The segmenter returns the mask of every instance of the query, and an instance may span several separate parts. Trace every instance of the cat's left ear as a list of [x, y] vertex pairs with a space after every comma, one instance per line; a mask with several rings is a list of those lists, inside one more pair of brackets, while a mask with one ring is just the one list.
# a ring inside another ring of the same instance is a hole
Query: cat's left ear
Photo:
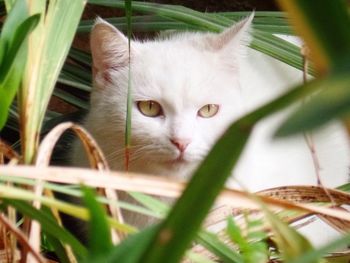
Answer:
[[250, 16], [240, 21], [229, 28], [223, 31], [222, 33], [209, 37], [208, 42], [211, 48], [218, 52], [219, 51], [234, 53], [242, 53], [249, 44], [251, 40], [250, 34], [250, 30], [251, 26], [254, 16], [254, 11]]
[[116, 28], [101, 18], [97, 18], [94, 26], [91, 33], [90, 38], [90, 43], [93, 65], [93, 73], [94, 77], [99, 72], [105, 81], [109, 81], [111, 73], [111, 71], [116, 70], [119, 68], [127, 66], [129, 62], [128, 43], [128, 39]]

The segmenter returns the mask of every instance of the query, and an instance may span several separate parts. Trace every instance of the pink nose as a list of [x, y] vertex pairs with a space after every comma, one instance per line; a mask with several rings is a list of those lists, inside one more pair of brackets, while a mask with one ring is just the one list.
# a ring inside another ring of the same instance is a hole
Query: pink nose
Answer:
[[170, 142], [177, 147], [180, 151], [180, 152], [184, 152], [187, 147], [190, 143], [190, 140], [186, 139], [170, 139]]

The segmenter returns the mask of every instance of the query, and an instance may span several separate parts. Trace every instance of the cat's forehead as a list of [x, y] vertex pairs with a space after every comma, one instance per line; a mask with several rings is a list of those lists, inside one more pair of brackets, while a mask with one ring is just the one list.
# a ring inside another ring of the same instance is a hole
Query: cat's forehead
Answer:
[[235, 72], [231, 72], [224, 70], [219, 58], [215, 53], [202, 50], [191, 43], [187, 41], [161, 41], [157, 42], [143, 43], [134, 58], [132, 69], [134, 73], [135, 88], [136, 96], [138, 95], [147, 97], [147, 95], [166, 99], [174, 98], [176, 96], [181, 98], [186, 101], [190, 100], [194, 101], [198, 100], [198, 103], [204, 99], [211, 98], [214, 100], [223, 99], [218, 94], [218, 85], [223, 91], [227, 87], [233, 87], [236, 83], [229, 83], [234, 81]]
[[137, 48], [137, 54], [135, 60], [141, 63], [148, 63], [152, 61], [154, 66], [162, 66], [166, 68], [174, 69], [178, 67], [185, 69], [192, 68], [200, 64], [202, 68], [204, 68], [209, 66], [216, 62], [217, 58], [217, 54], [200, 48], [195, 42], [188, 39], [185, 40], [179, 39], [174, 40], [168, 39], [167, 40], [153, 41], [147, 42], [140, 44]]
[[174, 89], [180, 89], [181, 87], [185, 89], [191, 89], [197, 92], [196, 88], [203, 90], [211, 84], [217, 82], [221, 78], [234, 77], [235, 72], [230, 72], [223, 67], [221, 58], [213, 52], [202, 50], [189, 41], [162, 41], [158, 42], [151, 42], [142, 44], [138, 50], [139, 51], [135, 56], [132, 70], [136, 71], [139, 76], [146, 80], [172, 87]]

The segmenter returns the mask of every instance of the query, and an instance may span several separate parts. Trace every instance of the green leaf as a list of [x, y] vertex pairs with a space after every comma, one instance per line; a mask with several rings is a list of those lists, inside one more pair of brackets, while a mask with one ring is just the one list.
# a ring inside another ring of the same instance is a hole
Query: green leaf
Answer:
[[26, 38], [28, 35], [36, 25], [39, 19], [39, 15], [35, 15], [28, 18], [26, 3], [24, 0], [20, 0], [15, 3], [8, 15], [1, 32], [0, 43], [0, 131], [4, 126], [7, 119], [10, 106], [13, 100], [21, 81], [25, 63], [26, 61], [27, 47]]
[[57, 238], [63, 242], [69, 244], [72, 248], [73, 251], [78, 258], [85, 258], [87, 254], [87, 250], [73, 235], [66, 230], [59, 226], [56, 221], [53, 220], [52, 217], [40, 210], [37, 210], [30, 205], [25, 202], [7, 199], [3, 199], [5, 203], [10, 205], [16, 209], [16, 210], [32, 219], [37, 220], [40, 224], [43, 230], [44, 231]]
[[29, 11], [42, 14], [39, 25], [32, 33], [29, 43], [29, 53], [26, 70], [18, 98], [18, 103], [21, 113], [20, 117], [21, 125], [21, 135], [24, 139], [22, 142], [23, 155], [24, 163], [31, 163], [34, 161], [35, 153], [39, 140], [39, 136], [43, 121], [44, 121], [46, 109], [61, 69], [64, 63], [69, 50], [85, 4], [85, 0], [76, 0], [74, 1], [64, 0], [58, 1], [35, 1]]
[[198, 235], [197, 241], [203, 246], [220, 258], [223, 262], [228, 263], [243, 263], [244, 261], [241, 255], [234, 251], [233, 248], [228, 246], [220, 240], [218, 238], [215, 234], [209, 232], [201, 231]]
[[[21, 47], [25, 46], [25, 40], [30, 32], [35, 28], [39, 21], [40, 15], [37, 14], [29, 17], [22, 22], [16, 29], [13, 29], [13, 35], [11, 41], [7, 42], [7, 50], [1, 62], [0, 69], [0, 83], [2, 83], [6, 77], [6, 76], [15, 62], [15, 59]], [[15, 7], [11, 10], [15, 10], [16, 6]], [[23, 56], [21, 59], [23, 60]]]
[[[48, 233], [44, 233], [45, 240], [49, 245], [49, 247], [53, 249], [50, 250], [54, 251], [54, 252], [62, 263], [70, 263], [69, 258], [67, 255], [66, 250], [61, 240], [54, 236]], [[42, 211], [54, 221], [55, 221], [55, 218], [52, 213], [52, 210], [45, 206], [41, 207]], [[42, 247], [44, 247], [44, 244], [42, 244]], [[42, 243], [44, 243], [43, 240]]]
[[70, 263], [69, 259], [66, 254], [66, 252], [59, 239], [58, 239], [51, 235], [46, 233], [46, 237], [47, 241], [53, 248], [53, 250], [59, 259], [59, 262], [62, 263]]
[[240, 228], [237, 226], [232, 217], [229, 217], [227, 220], [227, 232], [229, 236], [232, 241], [233, 242], [239, 245], [246, 245], [246, 241], [241, 232]]
[[[311, 55], [316, 65], [321, 73], [326, 73], [329, 69], [333, 69], [345, 66], [349, 70], [350, 48], [350, 17], [348, 11], [348, 6], [347, 2], [343, 0], [329, 1], [319, 1], [315, 0], [311, 1], [297, 0], [286, 1], [280, 0], [280, 4], [288, 11], [292, 18], [294, 18], [296, 28], [304, 38], [308, 46], [312, 51]], [[323, 19], [327, 17], [332, 19]]]
[[160, 200], [148, 195], [136, 192], [130, 192], [129, 195], [130, 195], [136, 200], [143, 205], [149, 209], [153, 211], [159, 215], [159, 217], [161, 217], [167, 214], [169, 210], [169, 205], [161, 201]]
[[245, 216], [246, 229], [244, 229], [247, 233], [243, 237], [242, 231], [236, 224], [232, 217], [228, 218], [227, 228], [227, 232], [232, 241], [237, 244], [241, 253], [244, 262], [251, 263], [263, 263], [268, 261], [269, 253], [267, 244], [266, 240], [268, 235], [260, 230], [263, 225], [263, 220], [250, 220], [249, 215]]
[[[271, 227], [272, 231], [274, 235], [274, 239], [280, 252], [283, 259], [286, 260], [295, 260], [297, 259], [306, 252], [313, 251], [313, 248], [309, 241], [299, 233], [293, 228], [289, 226], [269, 210], [263, 203], [256, 199], [265, 215], [265, 217]], [[309, 263], [317, 263], [319, 259], [313, 259], [315, 260]]]
[[[114, 262], [123, 263], [139, 263], [143, 262], [143, 254], [147, 248], [148, 245], [154, 237], [160, 225], [154, 225], [147, 228], [136, 234], [131, 235], [120, 244], [111, 252], [109, 256], [106, 257], [104, 263], [116, 263]], [[166, 260], [163, 262], [167, 262]]]
[[[345, 245], [349, 246], [350, 244], [350, 234], [348, 233], [342, 237], [329, 243], [326, 245], [318, 249], [311, 251], [306, 252], [302, 255], [299, 257], [295, 259], [286, 261], [286, 263], [311, 263], [315, 262], [323, 256], [325, 256], [327, 252], [328, 253], [333, 251], [338, 248]], [[341, 261], [338, 262], [348, 262], [348, 257], [347, 260]], [[339, 261], [334, 261], [337, 262]]]
[[17, 0], [4, 0], [0, 1], [1, 2], [5, 2], [5, 4], [7, 12], [9, 12], [12, 8], [16, 1]]
[[1, 31], [1, 41], [9, 42], [13, 39], [14, 33], [14, 29], [17, 29], [19, 25], [23, 23], [28, 17], [28, 11], [27, 4], [25, 0], [19, 0], [14, 3], [14, 1], [7, 1], [6, 4], [10, 6], [11, 5], [12, 6], [7, 16], [4, 24]]
[[326, 78], [326, 79], [314, 81], [304, 86], [313, 89], [316, 87], [321, 91], [310, 98], [293, 113], [279, 128], [276, 133], [276, 136], [287, 136], [317, 128], [336, 118], [341, 118], [347, 116], [350, 112], [350, 92], [349, 88], [350, 78], [348, 74], [339, 74]]
[[85, 204], [89, 211], [90, 218], [89, 225], [89, 255], [86, 262], [95, 262], [99, 260], [104, 258], [111, 250], [113, 246], [111, 236], [111, 231], [107, 221], [106, 213], [102, 206], [96, 201], [95, 196], [92, 190], [83, 186], [84, 200]]
[[127, 26], [128, 48], [128, 80], [127, 101], [126, 117], [125, 130], [125, 170], [128, 171], [129, 163], [129, 149], [131, 145], [131, 129], [132, 121], [131, 123], [132, 113], [132, 95], [131, 74], [132, 74], [131, 67], [130, 59], [131, 57], [131, 41], [132, 29], [131, 25], [132, 11], [132, 1], [130, 0], [125, 0], [125, 8], [127, 20]]

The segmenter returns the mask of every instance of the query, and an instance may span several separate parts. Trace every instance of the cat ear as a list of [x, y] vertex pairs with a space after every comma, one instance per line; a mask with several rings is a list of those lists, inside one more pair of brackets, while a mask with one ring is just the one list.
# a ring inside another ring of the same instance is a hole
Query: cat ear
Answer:
[[254, 16], [254, 11], [250, 16], [240, 21], [229, 28], [225, 30], [221, 33], [217, 35], [210, 37], [208, 40], [210, 47], [216, 51], [234, 51], [235, 53], [243, 51], [248, 45], [250, 41], [250, 35], [249, 33]]
[[93, 65], [93, 76], [100, 72], [107, 73], [102, 77], [106, 80], [109, 80], [108, 71], [111, 69], [115, 69], [115, 70], [128, 64], [128, 39], [117, 29], [113, 26], [107, 22], [100, 18], [97, 18], [94, 26], [91, 33], [90, 38], [90, 46], [92, 55]]

